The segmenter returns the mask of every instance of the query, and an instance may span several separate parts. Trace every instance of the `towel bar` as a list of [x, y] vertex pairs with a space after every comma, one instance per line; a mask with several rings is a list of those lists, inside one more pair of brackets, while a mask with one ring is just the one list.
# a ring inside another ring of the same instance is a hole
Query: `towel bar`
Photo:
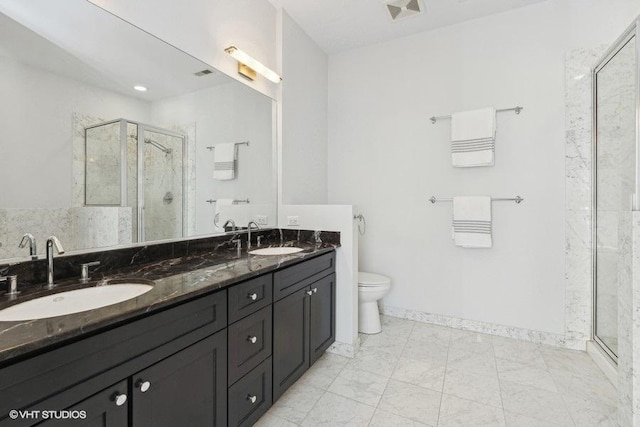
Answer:
[[[492, 201], [513, 201], [517, 204], [519, 204], [524, 201], [524, 198], [520, 197], [521, 196], [517, 196], [514, 198], [491, 198]], [[437, 202], [450, 202], [454, 199], [450, 197], [446, 198], [437, 198], [433, 195], [429, 200], [433, 205]]]
[[[250, 141], [244, 141], [242, 142], [238, 142], [234, 143], [236, 146], [241, 145], [245, 145], [249, 146], [250, 145]], [[215, 148], [215, 146], [207, 146], [206, 149], [213, 151]]]
[[[233, 200], [233, 204], [245, 203], [249, 204], [250, 202], [248, 198], [247, 199], [237, 200]], [[208, 199], [210, 200], [206, 200], [206, 202], [212, 204], [217, 202], [217, 199]]]
[[[524, 108], [520, 106], [515, 106], [517, 107], [502, 109], [497, 109], [496, 112], [503, 112], [514, 111], [516, 115], [517, 114], [521, 114], [520, 113]], [[448, 116], [436, 116], [430, 117], [432, 124], [436, 124], [437, 120], [449, 119], [453, 116], [449, 115], [446, 115]]]

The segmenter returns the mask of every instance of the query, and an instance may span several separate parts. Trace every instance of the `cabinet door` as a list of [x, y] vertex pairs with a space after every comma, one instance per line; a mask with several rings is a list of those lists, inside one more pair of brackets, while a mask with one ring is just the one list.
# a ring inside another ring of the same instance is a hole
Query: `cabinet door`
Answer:
[[298, 291], [279, 301], [274, 304], [273, 313], [274, 324], [273, 329], [273, 401], [277, 400], [309, 367], [309, 302], [308, 287]]
[[310, 345], [310, 364], [312, 365], [325, 351], [335, 340], [335, 299], [336, 289], [335, 274], [332, 274], [310, 285], [312, 293], [310, 300], [310, 331], [309, 335]]
[[227, 370], [227, 331], [224, 330], [189, 347], [132, 376], [132, 415], [133, 427], [218, 426], [226, 426]]
[[129, 404], [127, 394], [127, 381], [123, 381], [88, 398], [66, 410], [67, 413], [58, 415], [67, 417], [68, 418], [55, 419], [51, 419], [38, 424], [38, 426], [47, 427], [63, 427], [67, 426], [90, 427], [126, 427], [128, 424], [128, 410]]

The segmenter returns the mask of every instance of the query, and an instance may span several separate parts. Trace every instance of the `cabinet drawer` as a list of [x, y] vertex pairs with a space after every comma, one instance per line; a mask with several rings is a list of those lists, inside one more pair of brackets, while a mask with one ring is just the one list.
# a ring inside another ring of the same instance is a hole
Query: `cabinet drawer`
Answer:
[[228, 331], [229, 340], [228, 351], [228, 380], [230, 385], [238, 380], [265, 359], [271, 355], [272, 349], [272, 305], [269, 306], [229, 326]]
[[335, 271], [335, 252], [331, 252], [279, 271], [274, 273], [274, 301], [281, 299], [331, 273]]
[[272, 303], [273, 297], [272, 278], [272, 274], [268, 274], [231, 287], [228, 289], [228, 311], [229, 323], [232, 323]]
[[230, 388], [228, 394], [228, 402], [229, 426], [235, 427], [240, 426], [250, 426], [268, 410], [272, 402], [272, 362], [270, 357]]

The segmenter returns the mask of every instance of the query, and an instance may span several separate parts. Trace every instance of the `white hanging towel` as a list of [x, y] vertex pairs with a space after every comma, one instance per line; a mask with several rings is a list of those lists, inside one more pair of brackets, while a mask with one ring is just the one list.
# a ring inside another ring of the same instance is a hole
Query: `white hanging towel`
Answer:
[[224, 232], [224, 228], [222, 226], [227, 219], [220, 218], [221, 209], [226, 206], [230, 206], [234, 204], [234, 199], [217, 199], [215, 203], [215, 211], [214, 222], [215, 232]]
[[453, 237], [456, 245], [467, 248], [492, 248], [492, 242], [491, 198], [486, 196], [469, 196], [465, 197], [453, 197]]
[[215, 144], [214, 155], [214, 169], [213, 178], [217, 180], [231, 180], [235, 178], [235, 165], [236, 161], [235, 154], [235, 144], [233, 143]]
[[481, 109], [463, 112], [453, 113], [452, 118], [451, 139], [452, 163], [454, 167], [467, 167], [490, 166], [494, 165], [495, 136], [496, 132], [496, 112], [495, 108], [490, 107]]

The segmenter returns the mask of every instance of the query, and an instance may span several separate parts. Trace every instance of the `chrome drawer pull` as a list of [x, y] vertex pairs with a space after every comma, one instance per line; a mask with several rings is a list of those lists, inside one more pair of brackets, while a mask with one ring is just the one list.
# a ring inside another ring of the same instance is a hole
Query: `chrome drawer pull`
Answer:
[[148, 381], [143, 381], [142, 379], [138, 381], [137, 381], [136, 385], [140, 390], [140, 391], [144, 393], [144, 392], [148, 391], [151, 385], [152, 384]]
[[251, 293], [253, 294], [248, 294], [247, 297], [248, 298], [254, 301], [257, 300], [258, 295], [255, 293]]
[[252, 395], [248, 395], [247, 397], [247, 401], [248, 399], [252, 404], [256, 403], [257, 399], [257, 396], [253, 395], [252, 397]]
[[247, 340], [251, 342], [253, 344], [255, 344], [257, 341], [257, 337], [255, 336], [248, 336]]
[[115, 393], [112, 399], [114, 400], [117, 406], [121, 406], [125, 404], [127, 400], [127, 395], [125, 394]]

